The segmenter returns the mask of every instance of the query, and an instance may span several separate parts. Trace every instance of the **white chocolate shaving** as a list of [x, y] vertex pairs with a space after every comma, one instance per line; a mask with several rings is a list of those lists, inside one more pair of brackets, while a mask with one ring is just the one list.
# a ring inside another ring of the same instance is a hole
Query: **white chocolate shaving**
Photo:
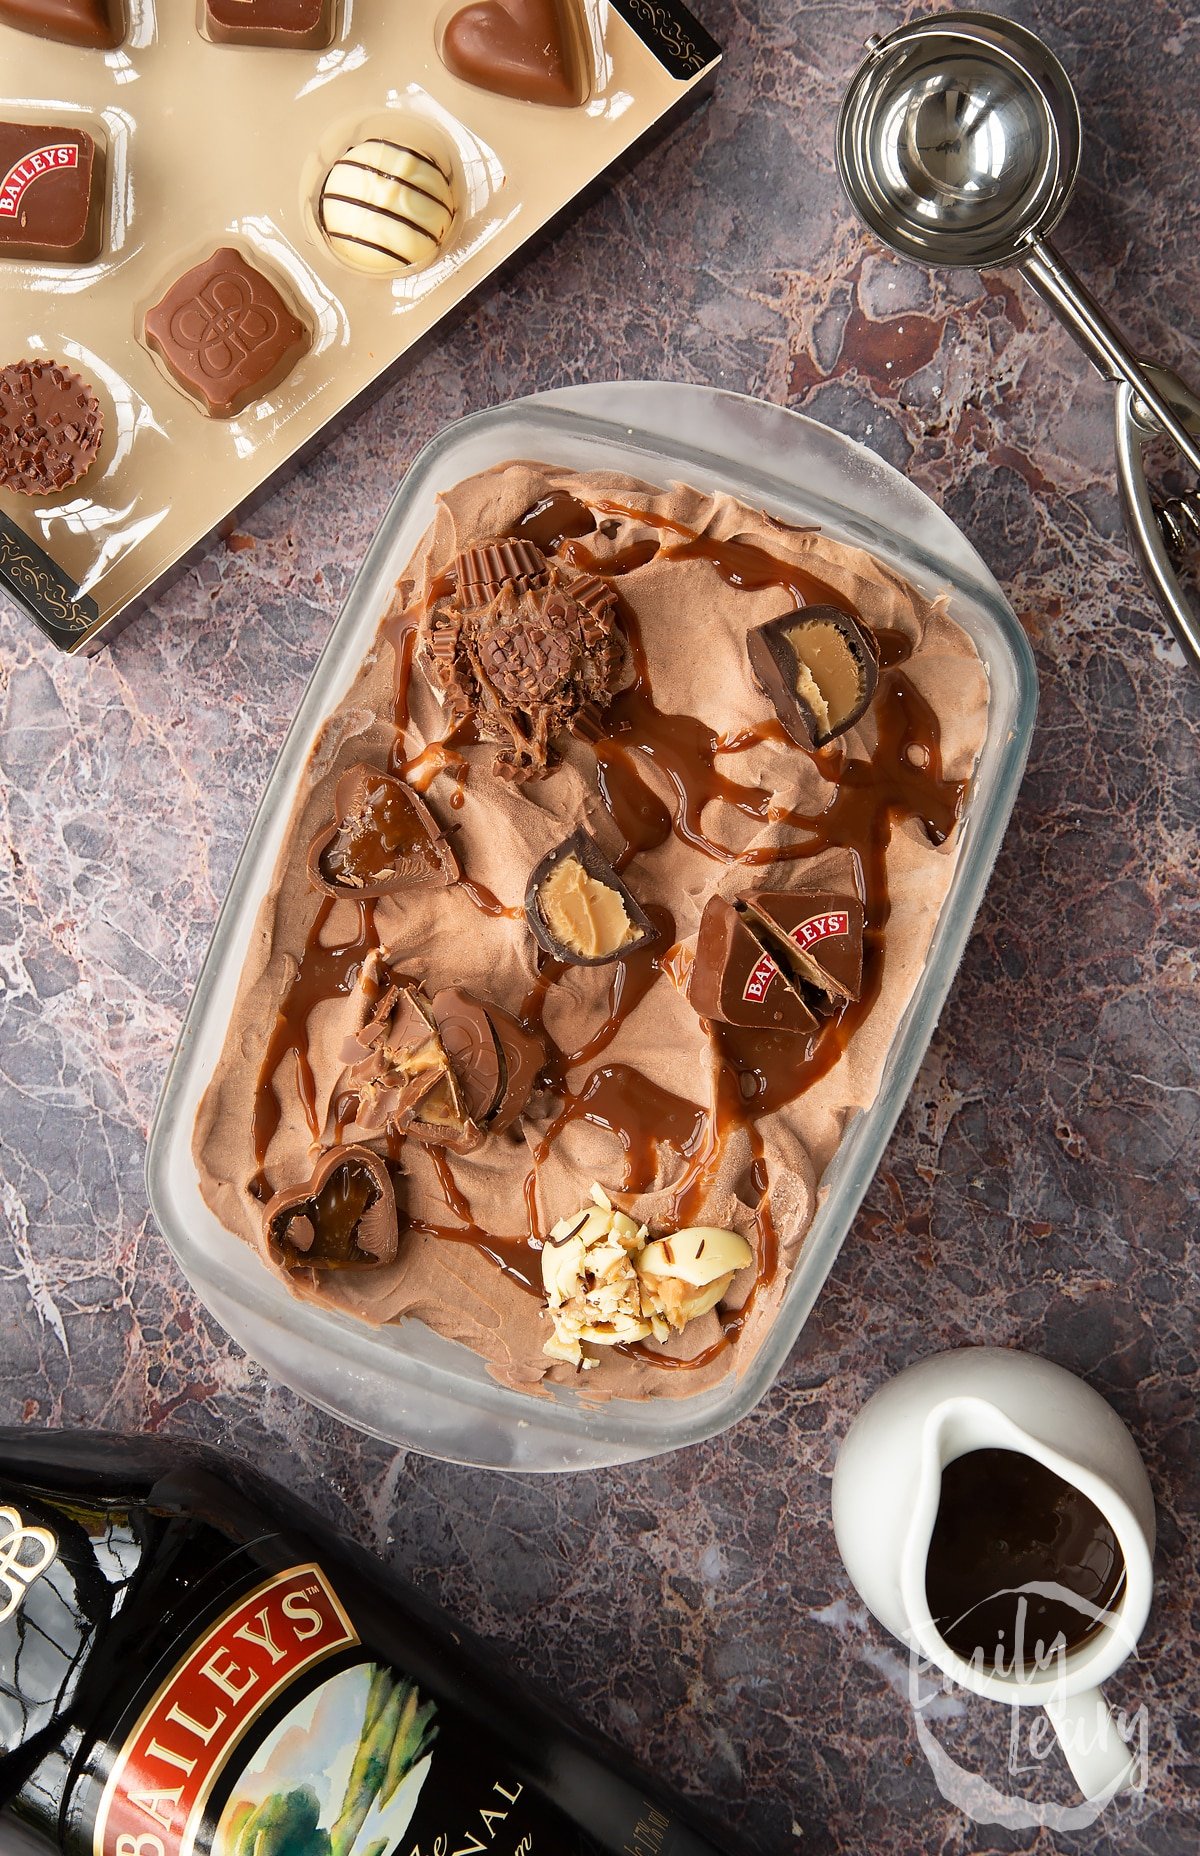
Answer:
[[555, 1224], [542, 1249], [542, 1276], [554, 1332], [543, 1351], [552, 1358], [583, 1366], [593, 1363], [583, 1354], [583, 1344], [610, 1345], [653, 1337], [661, 1341], [716, 1305], [729, 1287], [737, 1270], [753, 1262], [751, 1246], [736, 1233], [711, 1227], [694, 1227], [651, 1242], [647, 1228], [614, 1208], [601, 1187], [592, 1186], [593, 1205]]

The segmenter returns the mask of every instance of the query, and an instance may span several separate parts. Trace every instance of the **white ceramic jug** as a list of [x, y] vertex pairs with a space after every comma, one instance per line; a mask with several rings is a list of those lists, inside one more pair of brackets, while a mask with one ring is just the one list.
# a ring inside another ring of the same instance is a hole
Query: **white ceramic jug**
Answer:
[[[1131, 1781], [1138, 1762], [1112, 1720], [1098, 1687], [1133, 1650], [1146, 1621], [1151, 1597], [1155, 1524], [1153, 1498], [1142, 1460], [1127, 1429], [1100, 1395], [1062, 1367], [1018, 1351], [974, 1347], [936, 1356], [902, 1372], [878, 1391], [862, 1409], [842, 1444], [833, 1479], [833, 1518], [837, 1542], [850, 1577], [869, 1609], [890, 1631], [962, 1687], [1004, 1702], [1046, 1706], [1072, 1771], [1087, 1799], [1106, 1799]], [[1099, 1631], [1061, 1658], [1056, 1669], [1009, 1675], [984, 1670], [958, 1656], [939, 1635], [926, 1599], [925, 1572], [944, 1467], [969, 1452], [991, 1448], [1025, 1453], [1089, 1497], [1113, 1528], [1127, 1567], [1124, 1589]]]

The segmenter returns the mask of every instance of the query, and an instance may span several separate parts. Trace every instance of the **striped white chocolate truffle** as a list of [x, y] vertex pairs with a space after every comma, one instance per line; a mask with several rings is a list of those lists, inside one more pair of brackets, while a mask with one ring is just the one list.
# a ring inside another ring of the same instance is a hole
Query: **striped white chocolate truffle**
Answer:
[[318, 213], [321, 228], [335, 254], [351, 267], [380, 276], [424, 266], [438, 253], [455, 216], [451, 176], [438, 160], [420, 149], [390, 139], [374, 138], [351, 147], [332, 167], [321, 189]]

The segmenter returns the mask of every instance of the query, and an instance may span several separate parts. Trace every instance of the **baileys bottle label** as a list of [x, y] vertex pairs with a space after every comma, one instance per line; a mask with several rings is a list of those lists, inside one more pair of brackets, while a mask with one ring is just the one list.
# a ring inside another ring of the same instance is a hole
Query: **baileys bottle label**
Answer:
[[106, 1781], [95, 1824], [91, 1856], [487, 1856], [554, 1856], [556, 1814], [531, 1796], [478, 1735], [418, 1689], [407, 1677], [363, 1654], [357, 1632], [320, 1567], [310, 1563], [284, 1571], [239, 1597], [183, 1654], [127, 1732]]

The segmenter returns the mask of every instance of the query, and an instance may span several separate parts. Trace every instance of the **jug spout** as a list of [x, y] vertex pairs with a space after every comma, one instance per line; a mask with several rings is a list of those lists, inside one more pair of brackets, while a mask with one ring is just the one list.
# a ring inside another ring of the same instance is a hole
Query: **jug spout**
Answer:
[[939, 1507], [943, 1473], [950, 1463], [972, 1452], [989, 1449], [1005, 1449], [1040, 1455], [1041, 1449], [997, 1404], [975, 1393], [948, 1396], [928, 1410], [921, 1428], [912, 1504], [904, 1533], [899, 1572], [899, 1588], [909, 1642], [916, 1648], [926, 1641], [934, 1627], [926, 1593], [925, 1572]]
[[928, 1611], [924, 1591], [925, 1562], [936, 1518], [943, 1470], [949, 1462], [973, 1449], [1023, 1446], [1011, 1442], [1017, 1429], [998, 1406], [982, 1394], [938, 1390], [932, 1398], [881, 1397], [864, 1411], [843, 1444], [833, 1483], [833, 1520], [839, 1548], [853, 1580], [872, 1612], [893, 1634], [913, 1645]]
[[989, 1448], [1007, 1448], [1024, 1449], [1037, 1446], [998, 1404], [976, 1393], [954, 1395], [945, 1399], [929, 1413], [925, 1428], [939, 1476], [948, 1463], [969, 1452]]

